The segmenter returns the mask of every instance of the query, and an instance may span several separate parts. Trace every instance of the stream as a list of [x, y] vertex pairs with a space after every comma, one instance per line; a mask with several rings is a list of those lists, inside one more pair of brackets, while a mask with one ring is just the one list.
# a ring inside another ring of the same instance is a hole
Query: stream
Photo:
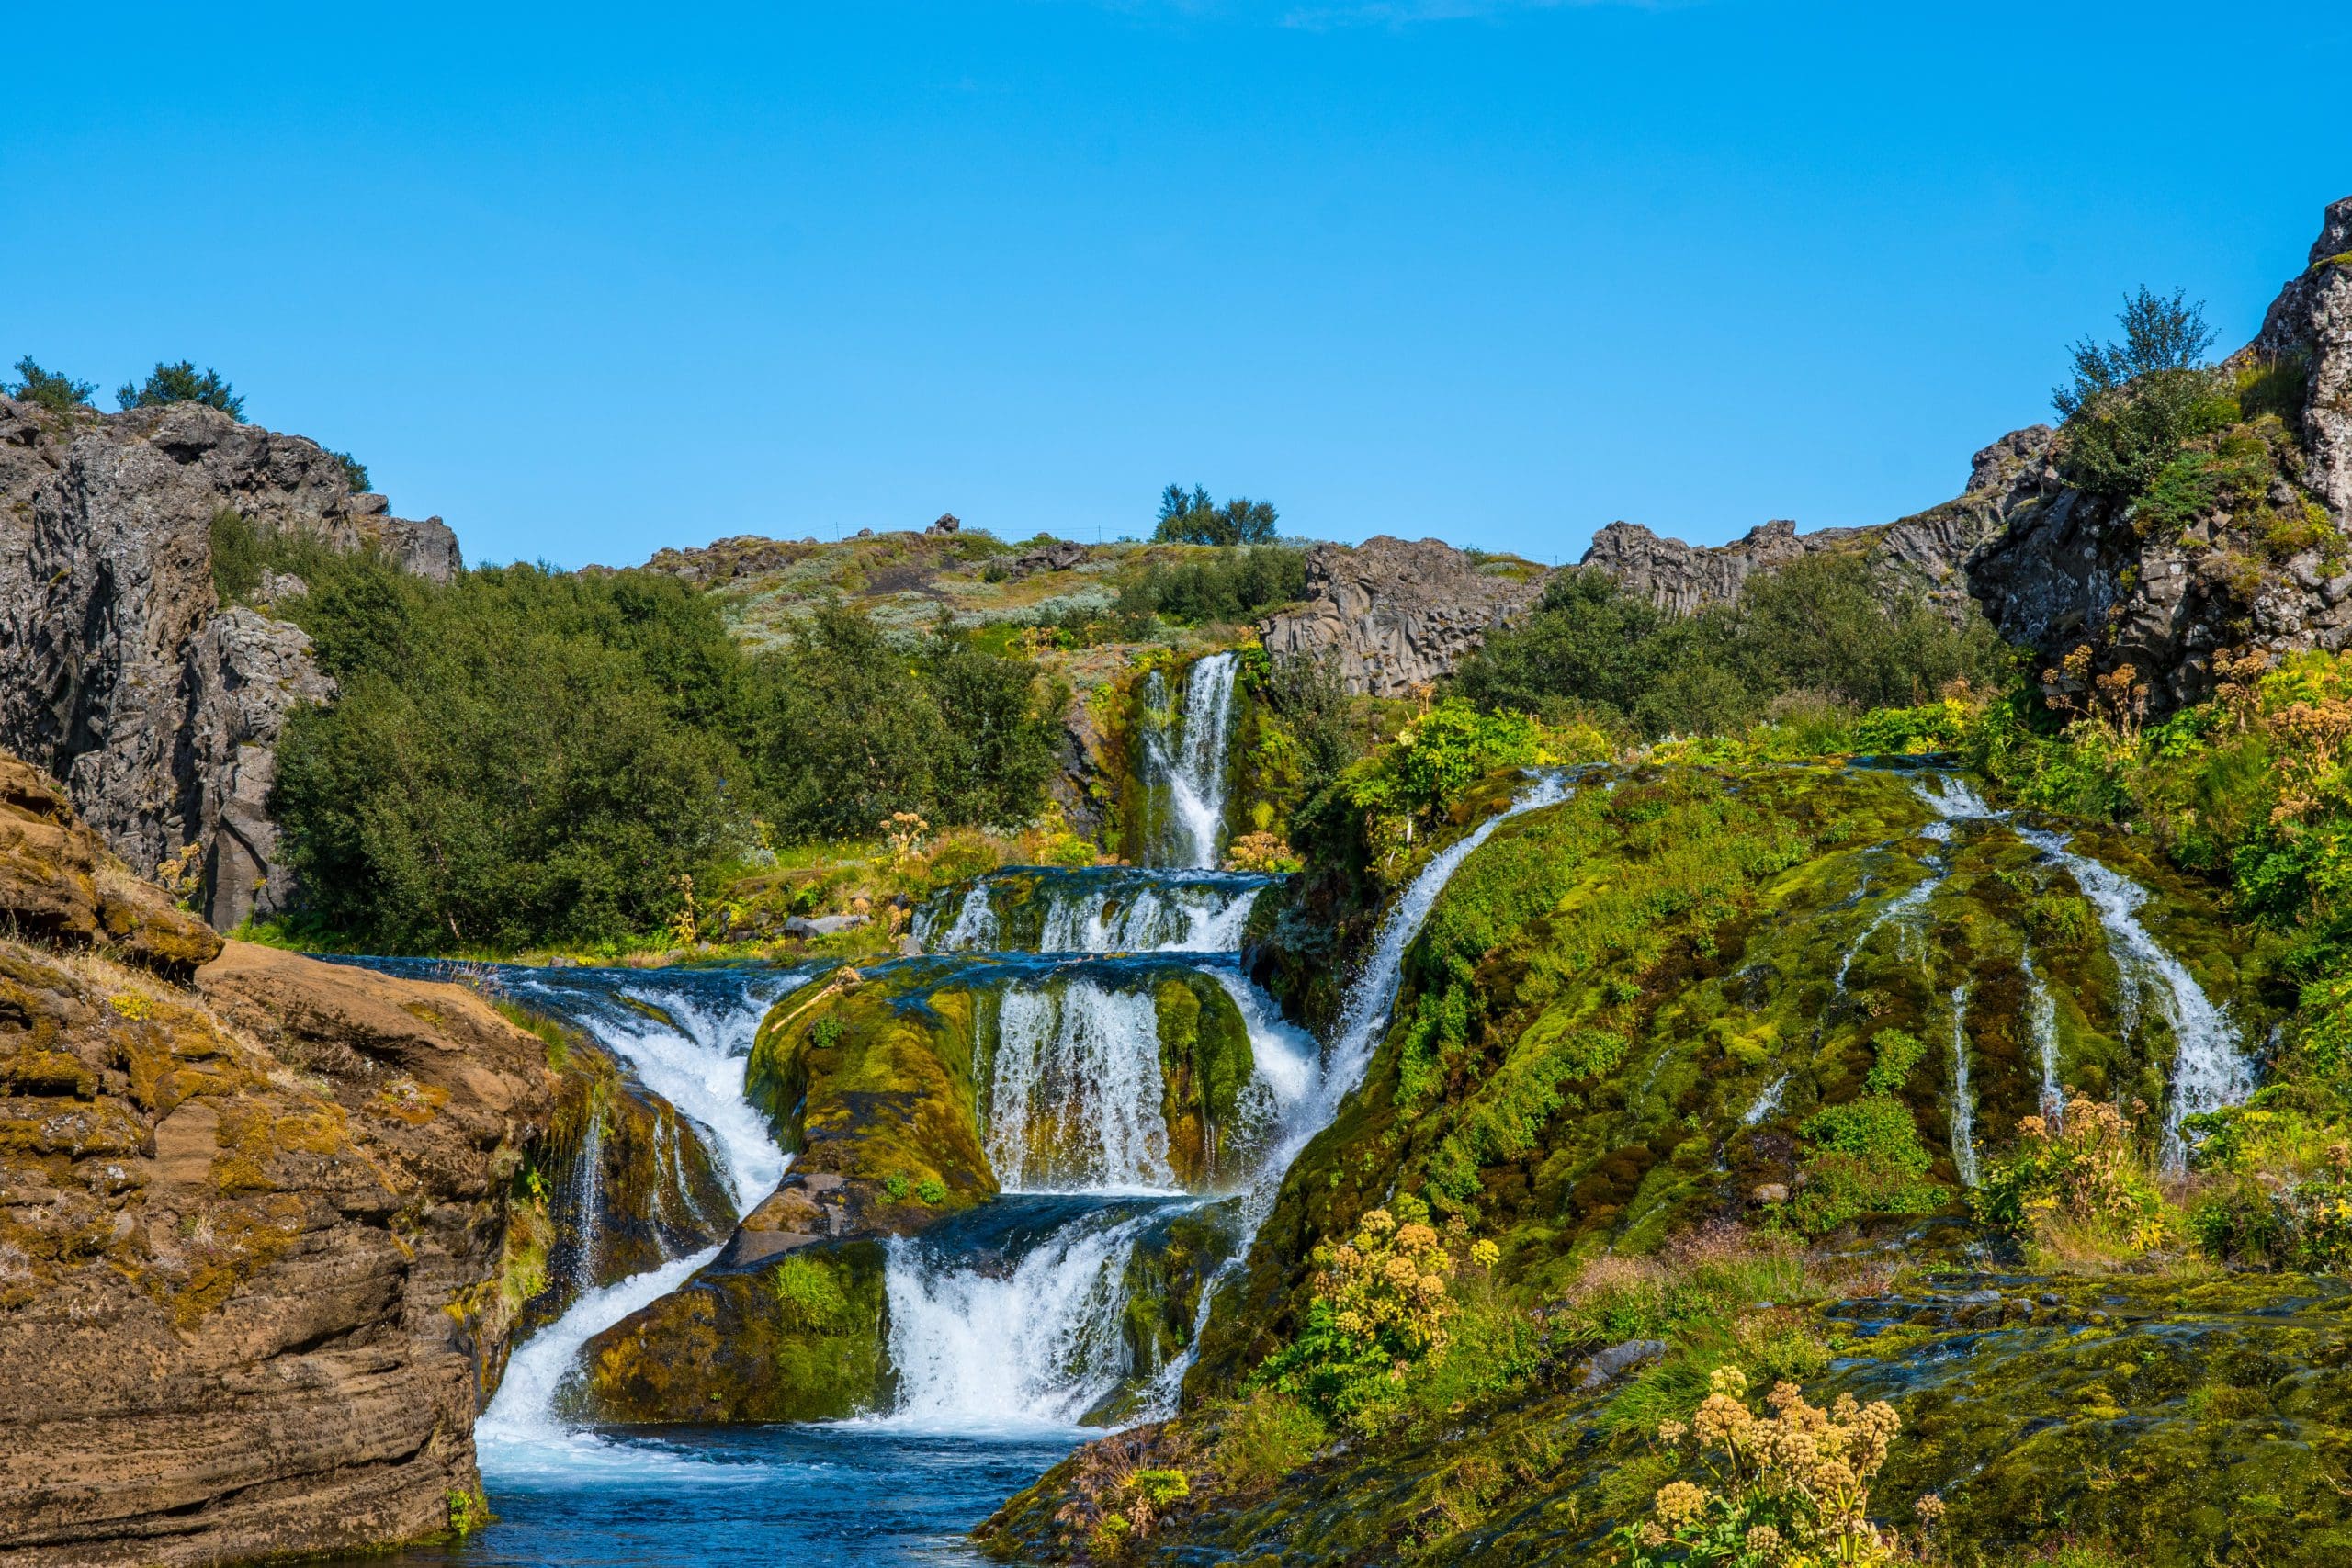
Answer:
[[[1014, 869], [988, 875], [922, 912], [913, 930], [932, 965], [947, 964], [989, 998], [976, 1023], [982, 1138], [1003, 1195], [888, 1245], [886, 1275], [888, 1360], [898, 1375], [890, 1407], [840, 1422], [747, 1427], [598, 1428], [566, 1418], [565, 1387], [589, 1338], [683, 1283], [718, 1251], [697, 1249], [622, 1280], [594, 1281], [594, 1170], [574, 1169], [562, 1190], [591, 1216], [572, 1305], [520, 1344], [476, 1432], [481, 1469], [497, 1521], [462, 1541], [368, 1561], [572, 1567], [604, 1563], [978, 1564], [966, 1532], [1102, 1425], [1172, 1412], [1193, 1345], [1144, 1366], [1123, 1325], [1137, 1253], [1172, 1224], [1216, 1222], [1231, 1247], [1203, 1285], [1192, 1337], [1238, 1267], [1292, 1161], [1358, 1083], [1391, 1019], [1405, 953], [1455, 870], [1506, 818], [1566, 797], [1567, 776], [1533, 778], [1508, 807], [1430, 862], [1387, 910], [1325, 1044], [1288, 1023], [1238, 963], [1249, 910], [1270, 879], [1211, 872], [1219, 829], [1198, 804], [1220, 792], [1215, 746], [1188, 746], [1182, 713], [1153, 756], [1176, 804], [1158, 868]], [[591, 1035], [698, 1141], [740, 1215], [772, 1190], [789, 1164], [743, 1094], [744, 1063], [765, 1010], [821, 964], [664, 971], [497, 968], [480, 981]], [[1838, 973], [1883, 929], [1899, 943], [1947, 872], [1940, 852], [1963, 824], [2014, 832], [2085, 886], [2130, 969], [2180, 1042], [2180, 1106], [2195, 1109], [2240, 1090], [2246, 1075], [2226, 1024], [2133, 917], [2136, 888], [2050, 837], [2006, 824], [1956, 781], [1937, 782], [1923, 881], [1893, 890], [1860, 918]], [[1208, 977], [1236, 1003], [1254, 1058], [1220, 1174], [1187, 1191], [1173, 1169], [1152, 996], [1125, 977], [1190, 970]], [[1955, 1157], [1966, 1180], [1976, 1179], [1965, 985], [1948, 994]], [[1231, 671], [1194, 668], [1185, 707], [1229, 724]], [[2037, 974], [2032, 1003], [2044, 1096], [2055, 1093], [2060, 1055]], [[1769, 1085], [1744, 1120], [1756, 1124], [1779, 1107], [1786, 1075]], [[578, 1159], [593, 1166], [601, 1129], [592, 1122]], [[379, 961], [402, 973], [433, 973], [432, 965]]]

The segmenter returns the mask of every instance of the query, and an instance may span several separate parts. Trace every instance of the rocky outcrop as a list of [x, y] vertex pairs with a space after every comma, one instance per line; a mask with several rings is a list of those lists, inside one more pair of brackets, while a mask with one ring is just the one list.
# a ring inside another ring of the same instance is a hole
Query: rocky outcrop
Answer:
[[2080, 704], [2095, 680], [2129, 669], [2134, 695], [2122, 700], [2148, 717], [2211, 695], [2225, 655], [2278, 656], [2352, 646], [2352, 563], [2344, 535], [2352, 525], [2352, 197], [2330, 206], [2308, 267], [2284, 287], [2257, 337], [2229, 367], [2246, 375], [2267, 367], [2302, 393], [2289, 420], [2254, 419], [2228, 435], [2237, 473], [2184, 526], [2171, 513], [2160, 527], [2143, 505], [2103, 499], [2064, 486], [2052, 460], [2047, 437], [2018, 452], [2003, 531], [1967, 561], [1967, 580], [1989, 619], [2007, 639], [2033, 649], [2053, 697]]
[[1430, 538], [1412, 543], [1382, 535], [1355, 547], [1317, 545], [1307, 551], [1305, 604], [1267, 617], [1258, 627], [1263, 645], [1275, 657], [1335, 657], [1350, 692], [1401, 697], [1448, 674], [1491, 628], [1523, 615], [1540, 594], [1546, 571], [1517, 558], [1483, 558]]
[[1969, 601], [1964, 568], [1972, 554], [2000, 534], [2013, 512], [2056, 485], [2048, 465], [2052, 431], [2039, 425], [2012, 433], [1974, 455], [1966, 491], [1951, 502], [1884, 525], [1826, 528], [1801, 535], [1792, 521], [1774, 520], [1752, 529], [1739, 540], [1720, 547], [1693, 547], [1622, 520], [1600, 529], [1579, 565], [1601, 570], [1666, 611], [1682, 615], [1737, 601], [1749, 580], [1816, 552], [1859, 552], [1886, 586], [1917, 592], [1951, 615], [1964, 615]]
[[0, 1559], [28, 1565], [204, 1564], [388, 1545], [439, 1532], [479, 1490], [470, 1435], [486, 1365], [495, 1364], [514, 1314], [497, 1279], [505, 1204], [520, 1146], [544, 1123], [551, 1096], [542, 1045], [461, 987], [400, 980], [218, 939], [151, 887], [141, 891], [32, 769], [0, 761], [0, 925], [17, 934], [0, 943], [0, 1377], [15, 1396], [0, 1404]]
[[455, 536], [438, 519], [394, 519], [382, 495], [353, 493], [341, 461], [307, 439], [271, 433], [198, 404], [62, 416], [0, 397], [0, 744], [62, 778], [81, 814], [143, 875], [198, 844], [205, 912], [221, 927], [279, 903], [288, 890], [264, 804], [273, 777], [274, 745], [288, 712], [333, 694], [299, 629], [250, 610], [220, 607], [211, 581], [211, 521], [226, 509], [266, 529], [308, 536], [340, 550], [377, 547], [416, 574], [445, 581], [460, 565]]

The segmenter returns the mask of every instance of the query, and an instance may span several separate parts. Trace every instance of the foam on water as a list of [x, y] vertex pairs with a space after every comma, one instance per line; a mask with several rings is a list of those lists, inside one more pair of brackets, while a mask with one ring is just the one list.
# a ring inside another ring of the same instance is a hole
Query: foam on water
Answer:
[[1177, 1184], [1168, 1161], [1169, 1134], [1162, 1111], [1164, 1090], [1154, 997], [1148, 992], [1121, 991], [1081, 978], [1053, 986], [1011, 983], [999, 998], [985, 1100], [986, 1152], [1003, 1191], [1072, 1193], [1168, 1190]]

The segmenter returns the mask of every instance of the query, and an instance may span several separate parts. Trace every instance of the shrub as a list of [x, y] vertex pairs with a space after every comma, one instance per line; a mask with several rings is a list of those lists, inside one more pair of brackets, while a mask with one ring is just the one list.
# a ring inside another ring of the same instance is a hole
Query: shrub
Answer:
[[2044, 1247], [2076, 1251], [2086, 1242], [2140, 1251], [2161, 1243], [2166, 1231], [2164, 1200], [2132, 1149], [2131, 1122], [2113, 1106], [2070, 1097], [2056, 1124], [2037, 1114], [2019, 1121], [2019, 1144], [2010, 1157], [1996, 1160], [1970, 1201], [1982, 1219], [2029, 1236]]
[[[1748, 1382], [1738, 1368], [1726, 1365], [1713, 1371], [1708, 1394], [1690, 1422], [1661, 1422], [1657, 1436], [1670, 1450], [1702, 1462], [1711, 1485], [1684, 1480], [1671, 1481], [1654, 1494], [1650, 1519], [1621, 1527], [1610, 1538], [1630, 1568], [1663, 1568], [1667, 1564], [1886, 1562], [1889, 1556], [1868, 1516], [1871, 1485], [1900, 1430], [1900, 1417], [1883, 1400], [1863, 1407], [1845, 1393], [1827, 1410], [1811, 1406], [1794, 1383], [1780, 1382], [1765, 1401], [1775, 1413], [1768, 1416], [1744, 1402]], [[1921, 1513], [1940, 1515], [1940, 1500]]]
[[2145, 494], [2188, 441], [2237, 422], [2242, 412], [2224, 378], [2203, 365], [2213, 336], [2199, 305], [2188, 305], [2179, 289], [2165, 299], [2143, 288], [2127, 299], [2120, 319], [2124, 339], [2102, 344], [2086, 339], [2073, 347], [2074, 378], [2052, 393], [2053, 404], [2064, 421], [2058, 444], [2058, 463], [2068, 482], [2092, 493], [2120, 500]]
[[1906, 1082], [1925, 1054], [1925, 1044], [1917, 1036], [1900, 1029], [1887, 1028], [1879, 1031], [1873, 1037], [1874, 1064], [1865, 1078], [1865, 1089], [1872, 1095], [1890, 1093], [1900, 1089]]
[[1310, 1406], [1297, 1399], [1261, 1385], [1221, 1414], [1209, 1461], [1228, 1486], [1246, 1495], [1270, 1491], [1283, 1477], [1305, 1465], [1329, 1439], [1329, 1429]]
[[1196, 485], [1188, 496], [1181, 485], [1170, 484], [1163, 492], [1153, 538], [1157, 541], [1221, 546], [1262, 544], [1274, 539], [1278, 513], [1271, 503], [1244, 498], [1230, 499], [1223, 507], [1215, 507], [1204, 489]]
[[1920, 1142], [1916, 1122], [1907, 1107], [1889, 1094], [1875, 1093], [1844, 1104], [1824, 1108], [1799, 1128], [1809, 1154], [1804, 1165], [1804, 1183], [1781, 1213], [1788, 1221], [1808, 1234], [1825, 1235], [1867, 1213], [1927, 1213], [1941, 1206], [1944, 1191], [1925, 1178], [1934, 1161]]
[[192, 401], [221, 411], [235, 420], [242, 417], [244, 400], [210, 367], [198, 373], [191, 362], [184, 360], [175, 364], [158, 363], [143, 382], [127, 382], [117, 391], [118, 402], [123, 410]]
[[210, 519], [209, 536], [212, 580], [220, 604], [251, 603], [259, 591], [265, 571], [270, 567], [275, 553], [261, 528], [231, 508], [217, 509]]
[[335, 459], [341, 468], [351, 491], [356, 493], [367, 493], [372, 489], [367, 466], [359, 462], [347, 452], [329, 451], [328, 456]]
[[926, 1178], [915, 1186], [915, 1195], [920, 1201], [929, 1206], [935, 1206], [944, 1201], [948, 1194], [948, 1189], [941, 1179], [934, 1176]]
[[85, 404], [96, 389], [95, 383], [79, 381], [44, 369], [28, 355], [15, 363], [18, 379], [13, 383], [0, 383], [0, 392], [40, 407], [52, 413], [66, 414]]
[[1375, 1209], [1362, 1216], [1350, 1241], [1318, 1248], [1307, 1322], [1295, 1340], [1265, 1360], [1256, 1378], [1261, 1384], [1304, 1401], [1322, 1415], [1344, 1415], [1364, 1403], [1381, 1385], [1427, 1359], [1444, 1355], [1448, 1325], [1459, 1308], [1448, 1290], [1457, 1264], [1419, 1200], [1400, 1193], [1387, 1209]]
[[1220, 553], [1209, 558], [1151, 562], [1123, 588], [1113, 612], [1114, 618], [1134, 622], [1155, 616], [1176, 624], [1238, 623], [1271, 606], [1298, 600], [1305, 595], [1305, 551], [1293, 546], [1261, 546]]
[[1526, 713], [1483, 712], [1459, 698], [1449, 698], [1408, 724], [1398, 735], [1396, 744], [1350, 773], [1348, 784], [1354, 805], [1377, 812], [1428, 818], [1446, 809], [1469, 786], [1499, 769], [1534, 765], [1543, 757], [1543, 728]]

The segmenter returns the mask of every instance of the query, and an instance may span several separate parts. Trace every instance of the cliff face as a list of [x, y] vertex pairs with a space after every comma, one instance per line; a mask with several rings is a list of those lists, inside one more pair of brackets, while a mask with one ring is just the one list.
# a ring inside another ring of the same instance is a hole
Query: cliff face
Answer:
[[1406, 541], [1381, 535], [1355, 547], [1319, 544], [1309, 550], [1306, 565], [1306, 600], [1302, 606], [1273, 615], [1260, 624], [1261, 639], [1276, 657], [1333, 655], [1351, 692], [1386, 697], [1402, 696], [1447, 674], [1495, 626], [1525, 613], [1539, 597], [1547, 570], [1516, 558], [1481, 558], [1436, 540]]
[[312, 442], [237, 423], [222, 412], [194, 404], [66, 417], [0, 397], [0, 745], [59, 776], [85, 819], [143, 875], [192, 843], [200, 845], [204, 910], [220, 927], [276, 906], [288, 891], [264, 804], [274, 775], [274, 746], [288, 712], [333, 694], [300, 629], [243, 608], [220, 606], [211, 579], [210, 522], [228, 509], [267, 529], [307, 535], [340, 550], [375, 547], [419, 575], [446, 580], [459, 566], [456, 538], [437, 518], [416, 522], [390, 517], [383, 496], [353, 493], [340, 462]]
[[2142, 503], [2120, 503], [2065, 487], [2048, 463], [2000, 533], [1966, 563], [1969, 585], [2005, 639], [2030, 646], [2051, 671], [2075, 649], [2088, 649], [2087, 665], [2058, 673], [2051, 687], [2076, 694], [2089, 678], [2130, 668], [2153, 715], [2211, 694], [2218, 656], [2230, 653], [2283, 654], [2352, 645], [2352, 565], [2342, 534], [2352, 523], [2352, 197], [2331, 205], [2305, 270], [2284, 287], [2256, 341], [2231, 362], [2234, 368], [2272, 365], [2302, 380], [2300, 408], [2267, 434], [2253, 424], [2232, 459], [2257, 463], [2261, 482], [2222, 487], [2185, 525]]
[[391, 1544], [447, 1529], [456, 1499], [478, 1493], [470, 1431], [484, 1365], [497, 1364], [514, 1311], [497, 1283], [507, 1191], [520, 1148], [545, 1122], [552, 1099], [541, 1045], [460, 987], [407, 982], [220, 940], [112, 859], [42, 774], [0, 758], [0, 914], [17, 939], [0, 942], [0, 1379], [15, 1396], [0, 1404], [0, 1559], [23, 1564], [209, 1563]]

